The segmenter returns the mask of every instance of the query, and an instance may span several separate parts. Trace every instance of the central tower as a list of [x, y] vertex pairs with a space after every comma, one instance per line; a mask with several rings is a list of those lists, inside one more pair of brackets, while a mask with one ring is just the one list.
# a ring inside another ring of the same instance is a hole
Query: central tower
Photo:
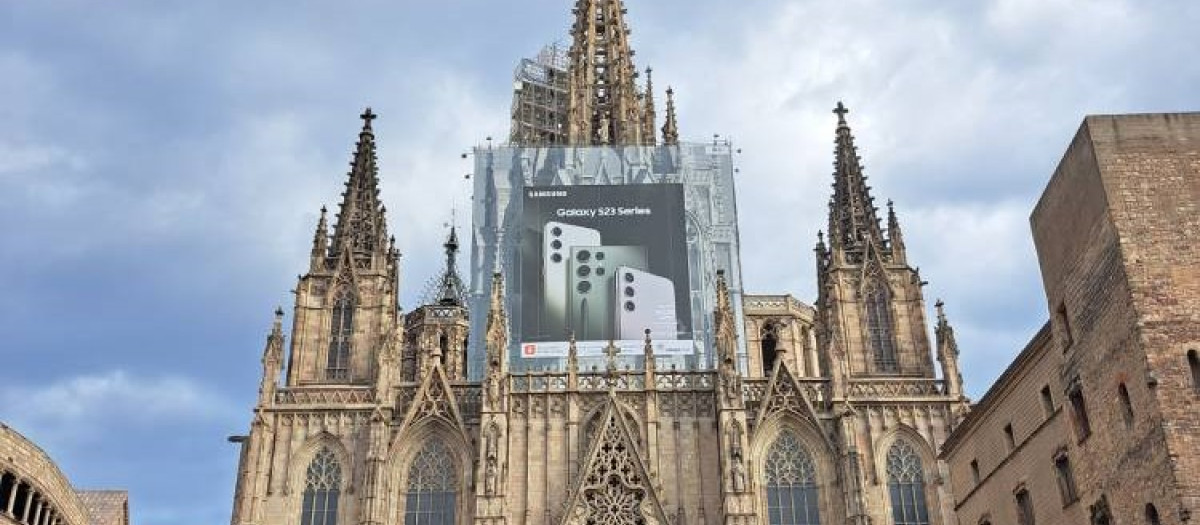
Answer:
[[[621, 0], [577, 0], [574, 10], [575, 19], [571, 32], [573, 42], [569, 52], [568, 139], [572, 145], [620, 145], [645, 143], [643, 119], [645, 110], [635, 83], [637, 75], [629, 40], [630, 32], [625, 21], [626, 10]], [[653, 133], [648, 140], [653, 144]]]

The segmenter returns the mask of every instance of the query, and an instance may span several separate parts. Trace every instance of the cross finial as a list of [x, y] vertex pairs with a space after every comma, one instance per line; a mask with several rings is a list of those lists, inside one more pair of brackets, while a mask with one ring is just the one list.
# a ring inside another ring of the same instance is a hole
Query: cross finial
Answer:
[[371, 129], [372, 121], [377, 118], [377, 115], [373, 113], [372, 109], [370, 107], [366, 107], [364, 111], [359, 117], [364, 120], [364, 129]]
[[620, 349], [616, 346], [614, 341], [610, 340], [608, 345], [603, 352], [605, 354], [607, 363], [607, 369], [611, 372], [617, 371], [616, 358], [620, 351]]
[[845, 115], [849, 111], [840, 100], [837, 105], [833, 111], [838, 117], [839, 124], [846, 124]]

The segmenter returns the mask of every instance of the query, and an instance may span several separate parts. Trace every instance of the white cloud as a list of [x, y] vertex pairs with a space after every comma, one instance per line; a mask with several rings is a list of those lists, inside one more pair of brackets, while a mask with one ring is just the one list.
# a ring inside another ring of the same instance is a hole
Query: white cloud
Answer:
[[1, 416], [18, 428], [25, 426], [39, 429], [41, 434], [53, 434], [68, 433], [72, 436], [89, 436], [99, 432], [109, 432], [123, 424], [148, 424], [159, 425], [171, 421], [228, 417], [235, 410], [232, 404], [222, 396], [189, 378], [175, 375], [139, 376], [120, 370], [112, 370], [107, 372], [60, 378], [48, 384], [40, 385], [8, 378], [0, 391]]

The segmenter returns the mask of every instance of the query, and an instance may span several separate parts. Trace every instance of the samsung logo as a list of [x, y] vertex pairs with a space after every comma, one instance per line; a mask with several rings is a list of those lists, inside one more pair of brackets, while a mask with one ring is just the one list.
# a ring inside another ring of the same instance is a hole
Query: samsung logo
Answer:
[[564, 190], [532, 190], [528, 192], [528, 197], [532, 198], [545, 197], [566, 197], [568, 193]]

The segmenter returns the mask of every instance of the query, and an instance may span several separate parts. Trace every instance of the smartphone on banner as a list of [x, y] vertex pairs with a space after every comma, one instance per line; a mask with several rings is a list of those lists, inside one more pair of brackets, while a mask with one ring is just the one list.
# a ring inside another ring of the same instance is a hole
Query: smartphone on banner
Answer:
[[601, 236], [599, 230], [555, 221], [545, 222], [543, 230], [542, 261], [543, 285], [543, 306], [540, 324], [545, 333], [562, 334], [567, 327], [569, 291], [568, 275], [572, 247], [579, 245], [595, 246], [601, 244]]
[[569, 285], [569, 304], [568, 323], [569, 329], [574, 330], [578, 340], [589, 341], [601, 341], [615, 338], [616, 332], [612, 315], [615, 299], [613, 291], [614, 276], [619, 267], [646, 268], [646, 252], [643, 246], [612, 246], [572, 246], [568, 279]]
[[617, 339], [634, 340], [643, 338], [645, 329], [650, 329], [653, 337], [673, 340], [678, 337], [678, 323], [676, 315], [676, 303], [674, 283], [670, 279], [650, 273], [635, 267], [619, 266], [613, 281], [614, 309], [613, 313], [616, 325]]

